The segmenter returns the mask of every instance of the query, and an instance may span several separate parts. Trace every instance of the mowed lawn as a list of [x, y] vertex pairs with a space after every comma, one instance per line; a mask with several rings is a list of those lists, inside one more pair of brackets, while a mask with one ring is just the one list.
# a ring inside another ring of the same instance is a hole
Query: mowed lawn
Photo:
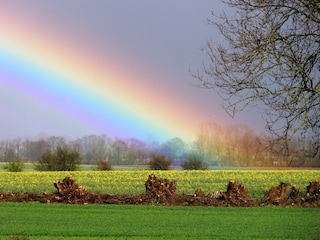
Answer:
[[37, 239], [47, 240], [60, 239], [179, 239], [320, 239], [320, 208], [267, 207], [245, 208], [197, 207], [136, 206], [130, 205], [76, 205], [54, 204], [24, 203], [0, 203], [0, 239], [30, 240]]

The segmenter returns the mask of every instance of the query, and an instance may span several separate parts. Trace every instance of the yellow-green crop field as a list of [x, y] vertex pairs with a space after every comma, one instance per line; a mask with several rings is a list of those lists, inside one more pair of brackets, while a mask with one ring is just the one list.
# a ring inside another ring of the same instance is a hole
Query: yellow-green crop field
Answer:
[[87, 188], [89, 192], [101, 193], [118, 194], [130, 193], [131, 194], [140, 194], [145, 191], [144, 184], [147, 179], [149, 174], [153, 173], [158, 177], [177, 181], [177, 193], [193, 194], [196, 189], [201, 189], [207, 193], [217, 191], [225, 191], [229, 180], [233, 180], [243, 184], [250, 193], [252, 197], [259, 198], [263, 197], [267, 190], [271, 187], [277, 185], [281, 182], [286, 182], [299, 187], [301, 194], [305, 194], [308, 185], [310, 181], [320, 181], [320, 170], [217, 170], [195, 171], [173, 171], [132, 170], [130, 171], [86, 171], [64, 172], [24, 172], [18, 173], [4, 172], [0, 172], [0, 192], [7, 192], [22, 193], [27, 192], [44, 193], [42, 192], [53, 193], [57, 190], [53, 186], [53, 181], [61, 181], [67, 176], [73, 177], [78, 184]]

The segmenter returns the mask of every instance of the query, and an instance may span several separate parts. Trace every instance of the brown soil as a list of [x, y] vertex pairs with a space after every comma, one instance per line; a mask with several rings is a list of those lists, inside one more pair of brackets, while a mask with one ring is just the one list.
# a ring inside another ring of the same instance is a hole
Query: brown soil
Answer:
[[[248, 192], [242, 184], [238, 184], [234, 181], [229, 181], [225, 192], [221, 191], [207, 194], [198, 188], [193, 195], [176, 194], [176, 180], [171, 181], [167, 179], [159, 179], [154, 174], [150, 174], [145, 184], [146, 189], [145, 193], [139, 195], [125, 194], [115, 194], [117, 195], [92, 193], [88, 192], [86, 188], [78, 185], [75, 180], [67, 177], [61, 182], [53, 182], [57, 192], [53, 194], [42, 193], [44, 194], [30, 193], [19, 194], [15, 193], [4, 193], [0, 192], [0, 202], [29, 202], [52, 203], [85, 204], [133, 204], [137, 205], [148, 204], [155, 204], [177, 206], [255, 206], [276, 205], [293, 206], [320, 207], [320, 186], [319, 182], [311, 182], [307, 188], [307, 192], [304, 197], [300, 197], [299, 188], [286, 183], [281, 182], [278, 186], [271, 187], [265, 197], [260, 203], [257, 199], [251, 198]], [[289, 186], [291, 190], [288, 194]]]

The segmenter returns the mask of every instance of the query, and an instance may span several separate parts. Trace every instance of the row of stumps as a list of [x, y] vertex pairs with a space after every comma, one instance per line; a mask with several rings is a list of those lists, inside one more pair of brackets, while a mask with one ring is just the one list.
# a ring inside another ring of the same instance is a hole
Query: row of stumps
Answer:
[[[251, 197], [244, 185], [232, 180], [228, 183], [226, 191], [221, 191], [211, 192], [207, 194], [200, 189], [196, 189], [194, 195], [178, 194], [176, 191], [177, 188], [175, 180], [162, 179], [151, 173], [145, 183], [145, 193], [138, 195], [108, 195], [113, 197], [114, 200], [109, 203], [131, 203], [136, 204], [149, 203], [169, 205], [182, 205], [186, 206], [190, 205], [223, 206], [257, 206], [274, 205], [311, 206], [320, 207], [320, 183], [312, 181], [306, 188], [306, 195], [301, 198], [299, 188], [296, 186], [291, 186], [290, 184], [281, 182], [278, 186], [271, 187], [261, 201]], [[54, 185], [57, 190], [58, 199], [63, 202], [73, 203], [77, 203], [78, 199], [83, 199], [89, 196], [97, 198], [96, 195], [88, 193], [86, 188], [79, 186], [74, 180], [67, 176], [62, 182], [55, 182]]]
[[70, 177], [65, 177], [62, 181], [53, 182], [57, 192], [53, 194], [43, 193], [44, 194], [30, 193], [19, 194], [13, 193], [4, 193], [0, 192], [0, 201], [5, 202], [30, 202], [53, 203], [86, 204], [153, 204], [185, 206], [265, 206], [269, 205], [313, 207], [320, 207], [320, 186], [319, 182], [311, 181], [306, 188], [306, 194], [302, 197], [298, 187], [282, 182], [277, 186], [272, 186], [261, 201], [251, 197], [244, 185], [231, 180], [227, 185], [226, 191], [218, 191], [206, 193], [200, 189], [196, 189], [194, 194], [190, 195], [186, 194], [179, 194], [176, 192], [177, 186], [176, 180], [162, 179], [151, 173], [145, 183], [145, 192], [137, 195], [131, 194], [106, 194], [92, 193], [88, 192], [86, 188], [77, 184], [75, 180]]

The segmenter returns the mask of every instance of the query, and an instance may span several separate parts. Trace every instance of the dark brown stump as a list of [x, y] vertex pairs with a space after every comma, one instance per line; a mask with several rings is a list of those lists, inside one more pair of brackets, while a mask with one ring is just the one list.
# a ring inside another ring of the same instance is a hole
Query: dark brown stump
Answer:
[[79, 186], [73, 179], [69, 177], [65, 177], [62, 182], [54, 182], [54, 185], [57, 190], [58, 198], [59, 201], [70, 203], [78, 203], [82, 201], [87, 192], [86, 188]]
[[150, 200], [154, 200], [158, 203], [172, 203], [176, 195], [176, 182], [175, 180], [171, 181], [167, 179], [158, 179], [154, 174], [150, 174], [145, 184], [146, 189], [146, 193], [145, 193]]
[[287, 198], [287, 193], [288, 187], [290, 184], [282, 182], [277, 186], [271, 187], [268, 192], [261, 204], [262, 205], [266, 205], [270, 204], [275, 205], [282, 205], [286, 202]]

